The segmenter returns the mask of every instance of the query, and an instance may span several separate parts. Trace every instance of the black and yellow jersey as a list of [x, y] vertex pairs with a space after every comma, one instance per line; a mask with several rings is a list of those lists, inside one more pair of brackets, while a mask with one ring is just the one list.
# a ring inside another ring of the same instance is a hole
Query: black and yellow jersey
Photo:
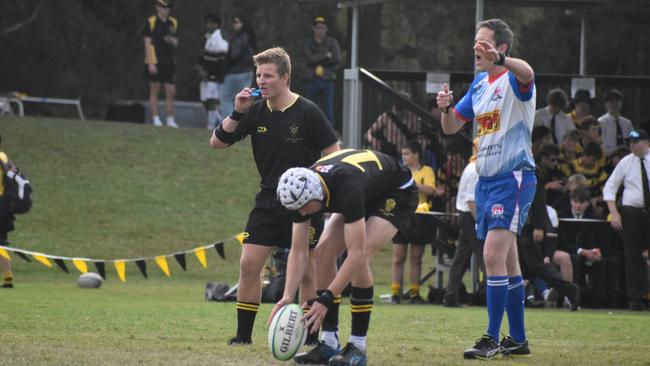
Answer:
[[149, 17], [142, 31], [142, 36], [151, 39], [152, 52], [148, 50], [153, 58], [153, 63], [156, 64], [162, 63], [167, 64], [171, 64], [175, 63], [174, 54], [174, 47], [163, 39], [167, 36], [175, 36], [178, 28], [178, 22], [175, 18], [170, 16], [165, 22], [155, 15]]
[[5, 168], [9, 163], [9, 160], [7, 156], [4, 152], [0, 151], [0, 196], [4, 196], [4, 181], [3, 177], [4, 177], [6, 173]]
[[400, 165], [396, 159], [386, 154], [370, 150], [361, 150], [345, 149], [326, 156], [316, 162], [311, 168], [318, 174], [324, 186], [323, 211], [341, 213], [344, 217], [346, 223], [354, 222], [366, 216], [366, 207], [376, 201], [384, 198], [392, 192], [402, 189], [407, 189], [413, 185], [411, 173], [408, 169]]
[[272, 110], [266, 101], [262, 100], [256, 101], [242, 117], [234, 133], [237, 141], [241, 140], [250, 134], [254, 158], [259, 173], [261, 177], [261, 187], [265, 189], [275, 189], [280, 176], [288, 169], [294, 167], [308, 167], [316, 162], [321, 156], [322, 150], [336, 143], [337, 139], [329, 123], [320, 109], [312, 102], [305, 98], [296, 95], [296, 101], [283, 110]]

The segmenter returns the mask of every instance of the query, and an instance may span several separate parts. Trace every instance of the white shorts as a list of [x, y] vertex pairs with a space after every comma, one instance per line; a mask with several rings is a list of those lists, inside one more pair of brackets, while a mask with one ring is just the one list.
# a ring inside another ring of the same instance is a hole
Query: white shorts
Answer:
[[200, 100], [203, 102], [209, 99], [219, 99], [221, 84], [219, 83], [208, 81], [200, 81]]

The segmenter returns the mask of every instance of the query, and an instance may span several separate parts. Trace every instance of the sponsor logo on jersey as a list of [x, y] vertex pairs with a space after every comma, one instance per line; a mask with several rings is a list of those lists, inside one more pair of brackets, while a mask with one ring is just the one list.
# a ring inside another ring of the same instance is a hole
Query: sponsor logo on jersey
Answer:
[[496, 87], [490, 99], [492, 101], [497, 101], [498, 99], [502, 99], [503, 97], [502, 89], [500, 87]]
[[309, 243], [310, 245], [314, 245], [317, 244], [316, 235], [316, 230], [314, 227], [310, 226], [309, 229]]
[[493, 204], [491, 208], [491, 216], [494, 218], [499, 218], [503, 217], [504, 212], [504, 208], [502, 204]]
[[257, 131], [258, 134], [263, 134], [268, 132], [268, 128], [263, 126], [258, 126]]
[[332, 169], [334, 165], [330, 165], [332, 164], [328, 165], [320, 165], [315, 167], [314, 169], [318, 172], [323, 173], [327, 173]]
[[390, 198], [386, 200], [384, 209], [380, 209], [380, 211], [383, 215], [387, 216], [391, 216], [395, 215], [391, 212], [395, 207], [396, 205], [396, 201], [394, 199]]
[[478, 136], [483, 136], [500, 130], [500, 113], [499, 109], [494, 111], [490, 112], [479, 115], [475, 117], [477, 124], [477, 130]]

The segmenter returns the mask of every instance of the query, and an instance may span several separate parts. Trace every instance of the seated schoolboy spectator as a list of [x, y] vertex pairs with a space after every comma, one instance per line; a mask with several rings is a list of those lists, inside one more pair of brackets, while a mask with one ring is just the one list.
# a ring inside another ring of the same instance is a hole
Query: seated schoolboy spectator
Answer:
[[[602, 307], [610, 303], [610, 298], [615, 292], [615, 283], [609, 274], [613, 266], [609, 258], [604, 257], [601, 248], [603, 244], [598, 228], [599, 223], [590, 222], [566, 221], [561, 220], [558, 235], [558, 241], [556, 253], [567, 253], [571, 258], [573, 274], [573, 281], [577, 284], [591, 289], [591, 304], [595, 307]], [[589, 191], [583, 188], [578, 188], [571, 193], [571, 210], [559, 212], [560, 219], [595, 219], [594, 211], [589, 202], [590, 196]]]

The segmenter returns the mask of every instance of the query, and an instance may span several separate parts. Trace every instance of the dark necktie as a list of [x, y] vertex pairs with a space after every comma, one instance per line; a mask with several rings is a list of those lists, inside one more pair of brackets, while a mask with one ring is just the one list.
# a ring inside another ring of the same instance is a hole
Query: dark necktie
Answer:
[[619, 119], [615, 119], [616, 131], [616, 145], [617, 147], [624, 144], [624, 139]]
[[646, 210], [650, 209], [650, 188], [647, 173], [644, 162], [644, 158], [642, 156], [640, 159], [641, 166], [641, 170], [643, 189], [644, 207]]
[[558, 145], [558, 140], [556, 135], [555, 124], [556, 126], [556, 121], [555, 119], [556, 115], [553, 115], [553, 116], [550, 122], [550, 127], [554, 144]]

